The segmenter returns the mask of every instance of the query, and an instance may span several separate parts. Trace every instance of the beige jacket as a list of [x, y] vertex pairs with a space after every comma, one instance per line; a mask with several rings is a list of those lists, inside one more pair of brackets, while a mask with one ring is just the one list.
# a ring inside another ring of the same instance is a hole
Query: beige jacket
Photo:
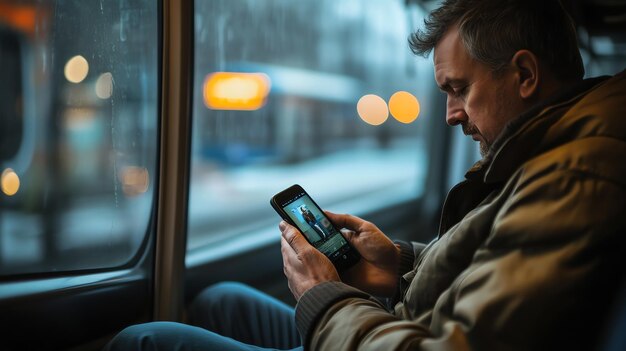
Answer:
[[420, 245], [403, 246], [403, 267], [397, 303], [391, 311], [366, 293], [341, 283], [331, 282], [318, 285], [303, 295], [296, 309], [296, 321], [307, 349], [328, 350], [592, 350], [600, 338], [612, 296], [626, 268], [626, 72], [613, 77], [592, 79], [529, 111], [510, 124], [494, 144], [490, 153], [466, 174], [467, 179], [451, 190], [444, 205], [439, 237], [424, 249]]

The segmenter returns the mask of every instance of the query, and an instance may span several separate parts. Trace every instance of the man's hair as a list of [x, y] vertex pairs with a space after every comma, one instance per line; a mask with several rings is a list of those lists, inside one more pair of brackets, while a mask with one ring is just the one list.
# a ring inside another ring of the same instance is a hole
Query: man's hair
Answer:
[[534, 53], [549, 68], [556, 78], [562, 80], [581, 79], [585, 73], [577, 42], [576, 31], [572, 20], [558, 0], [445, 0], [441, 7], [432, 12], [425, 21], [425, 29], [417, 31], [409, 36], [409, 45], [414, 54], [425, 57], [431, 52], [450, 28], [457, 24], [462, 43], [473, 58], [491, 68], [494, 73], [500, 72], [518, 50], [526, 49]]

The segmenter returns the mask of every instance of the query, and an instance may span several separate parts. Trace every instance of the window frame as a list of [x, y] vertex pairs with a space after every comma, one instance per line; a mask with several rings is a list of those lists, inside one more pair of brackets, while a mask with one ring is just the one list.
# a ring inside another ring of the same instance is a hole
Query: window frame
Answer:
[[[154, 197], [144, 238], [134, 256], [126, 263], [120, 266], [92, 269], [81, 269], [58, 272], [41, 272], [0, 276], [0, 308], [2, 315], [0, 326], [5, 333], [3, 345], [9, 349], [100, 349], [113, 335], [126, 326], [155, 319], [155, 279], [161, 275], [156, 270], [165, 268], [156, 266], [157, 257], [165, 253], [156, 250], [158, 239], [156, 235], [171, 236], [156, 227], [164, 222], [158, 220], [158, 213], [164, 211], [158, 206], [162, 200], [160, 194], [164, 191], [160, 179], [165, 164], [172, 164], [166, 159], [172, 156], [164, 149], [163, 130], [167, 129], [164, 107], [173, 103], [164, 101], [170, 96], [164, 93], [165, 57], [166, 50], [171, 51], [172, 41], [164, 42], [164, 31], [169, 30], [176, 36], [181, 36], [181, 28], [168, 26], [166, 19], [176, 16], [176, 11], [189, 13], [189, 0], [160, 0], [157, 4], [157, 113], [156, 171]], [[176, 213], [174, 223], [179, 226], [185, 217], [185, 213]], [[179, 142], [175, 135], [168, 135], [169, 151], [176, 148], [176, 144], [172, 146], [172, 140]], [[182, 82], [168, 83], [168, 90], [185, 84], [184, 78]], [[177, 228], [172, 233], [182, 233], [184, 238], [184, 232]], [[24, 338], [24, 334], [36, 337]], [[173, 186], [168, 182], [167, 188]]]

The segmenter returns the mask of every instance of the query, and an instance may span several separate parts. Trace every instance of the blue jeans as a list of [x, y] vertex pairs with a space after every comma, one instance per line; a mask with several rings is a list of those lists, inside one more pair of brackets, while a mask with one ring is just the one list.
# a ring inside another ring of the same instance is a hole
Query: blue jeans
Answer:
[[190, 325], [171, 322], [154, 322], [136, 325], [127, 328], [114, 337], [106, 347], [106, 351], [131, 350], [183, 350], [187, 351], [206, 350], [247, 350], [292, 349], [302, 350], [300, 337], [295, 325], [294, 312], [293, 308], [269, 296], [242, 284], [229, 282], [214, 285], [204, 290], [191, 305], [189, 313]]

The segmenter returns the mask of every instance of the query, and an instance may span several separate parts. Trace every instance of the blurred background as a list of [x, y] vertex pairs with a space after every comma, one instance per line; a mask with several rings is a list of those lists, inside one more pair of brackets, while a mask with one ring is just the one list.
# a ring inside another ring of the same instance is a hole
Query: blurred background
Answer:
[[[196, 1], [194, 22], [195, 50], [191, 170], [188, 227], [189, 260], [199, 253], [205, 258], [218, 257], [276, 239], [278, 218], [269, 205], [270, 196], [294, 183], [303, 185], [321, 205], [344, 212], [362, 213], [419, 197], [423, 187], [428, 154], [424, 143], [431, 117], [426, 103], [419, 110], [418, 101], [427, 101], [433, 79], [430, 62], [411, 57], [406, 43], [412, 22], [402, 1], [222, 1]], [[0, 197], [0, 275], [106, 268], [124, 265], [133, 259], [147, 236], [157, 179], [160, 72], [158, 2], [144, 0], [96, 1], [2, 1], [0, 7], [2, 90], [2, 193]], [[388, 113], [369, 116], [357, 112], [357, 102], [377, 97], [385, 107], [395, 92], [409, 92], [409, 107], [415, 107], [400, 121]], [[417, 8], [408, 13], [419, 17], [423, 13]]]
[[[187, 234], [187, 265], [214, 260], [277, 241], [279, 218], [268, 205], [271, 195], [295, 183], [302, 185], [323, 208], [365, 216], [386, 209], [406, 220], [415, 217], [416, 206], [403, 206], [419, 201], [435, 215], [446, 189], [462, 178], [465, 169], [479, 158], [476, 146], [455, 129], [444, 133], [445, 100], [435, 87], [431, 60], [412, 56], [406, 39], [438, 1], [396, 0], [327, 0], [305, 1], [273, 0], [199, 0], [194, 2], [194, 51], [190, 177]], [[159, 2], [148, 0], [87, 1], [0, 0], [0, 257], [0, 276], [122, 267], [133, 261], [149, 236], [158, 180], [161, 73], [161, 11]], [[623, 1], [564, 1], [577, 23], [588, 76], [615, 73], [623, 68], [626, 54]], [[425, 196], [432, 187], [441, 188], [438, 197]], [[402, 236], [401, 228], [389, 235]], [[434, 232], [420, 234], [427, 240]], [[407, 235], [420, 229], [410, 228]]]
[[[293, 306], [295, 302], [284, 277], [277, 225], [280, 219], [268, 203], [272, 195], [296, 183], [302, 185], [323, 209], [354, 214], [373, 222], [391, 238], [428, 242], [436, 236], [442, 204], [447, 192], [479, 157], [477, 145], [459, 129], [445, 125], [446, 100], [435, 84], [431, 59], [412, 56], [406, 39], [441, 1], [437, 0], [0, 0], [0, 328], [3, 332], [2, 350], [100, 350], [111, 337], [128, 325], [155, 320], [185, 321], [185, 311], [194, 297], [208, 285], [224, 281], [244, 282]], [[587, 77], [623, 71], [626, 60], [626, 0], [563, 0], [575, 21]]]

